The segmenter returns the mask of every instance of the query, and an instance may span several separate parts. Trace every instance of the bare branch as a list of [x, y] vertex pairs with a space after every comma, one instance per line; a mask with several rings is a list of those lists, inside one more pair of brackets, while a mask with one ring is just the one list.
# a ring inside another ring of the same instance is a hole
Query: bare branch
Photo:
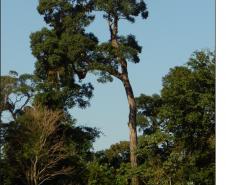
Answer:
[[53, 141], [51, 137], [53, 137], [54, 133], [58, 130], [59, 126], [59, 122], [63, 116], [63, 113], [60, 111], [53, 111], [47, 110], [37, 106], [33, 109], [29, 109], [25, 113], [32, 117], [32, 123], [26, 123], [25, 127], [26, 126], [32, 136], [36, 135], [35, 139], [34, 139], [32, 156], [30, 156], [30, 164], [23, 164], [24, 166], [23, 170], [27, 180], [27, 183], [31, 185], [40, 185], [49, 180], [57, 176], [62, 175], [68, 175], [73, 172], [74, 167], [61, 165], [59, 166], [60, 162], [68, 158], [71, 154], [70, 150], [66, 147], [63, 136], [59, 137]]

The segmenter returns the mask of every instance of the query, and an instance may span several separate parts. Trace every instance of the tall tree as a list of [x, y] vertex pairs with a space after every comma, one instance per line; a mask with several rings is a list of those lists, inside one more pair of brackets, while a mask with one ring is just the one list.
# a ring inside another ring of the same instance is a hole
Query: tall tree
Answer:
[[[128, 101], [129, 109], [129, 121], [128, 121], [130, 140], [130, 159], [132, 168], [136, 168], [138, 166], [136, 154], [137, 146], [136, 114], [137, 110], [132, 86], [130, 82], [129, 77], [127, 65], [129, 61], [136, 63], [140, 62], [138, 54], [142, 51], [136, 40], [134, 35], [130, 35], [126, 37], [119, 35], [119, 21], [124, 19], [130, 22], [135, 22], [135, 18], [141, 14], [142, 18], [146, 19], [148, 16], [148, 12], [144, 1], [126, 0], [122, 1], [116, 0], [110, 0], [106, 1], [98, 0], [94, 0], [95, 9], [104, 13], [103, 17], [107, 20], [108, 24], [108, 28], [110, 33], [110, 38], [109, 42], [103, 43], [98, 46], [97, 51], [97, 60], [93, 64], [93, 69], [102, 71], [103, 79], [111, 79], [111, 76], [115, 77], [121, 81], [125, 89]], [[135, 185], [139, 184], [138, 177], [135, 176], [132, 180], [132, 184]]]

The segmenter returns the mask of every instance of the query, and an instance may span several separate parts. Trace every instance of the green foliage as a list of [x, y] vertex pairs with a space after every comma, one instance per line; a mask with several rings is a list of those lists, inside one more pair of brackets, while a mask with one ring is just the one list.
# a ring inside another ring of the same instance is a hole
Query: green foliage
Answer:
[[138, 0], [126, 0], [122, 1], [114, 0], [108, 0], [104, 1], [98, 0], [94, 0], [96, 9], [100, 11], [102, 11], [106, 12], [104, 15], [104, 17], [108, 19], [109, 17], [111, 18], [116, 16], [120, 19], [125, 19], [131, 22], [133, 22], [135, 21], [135, 17], [141, 14], [142, 18], [146, 19], [148, 17], [148, 13], [146, 5], [144, 1], [142, 0], [138, 2], [136, 1]]
[[121, 141], [120, 143], [112, 144], [110, 148], [103, 151], [97, 152], [96, 155], [98, 162], [100, 162], [100, 164], [107, 164], [115, 169], [119, 168], [122, 163], [128, 163], [129, 161], [129, 142], [127, 141]]
[[[36, 63], [36, 68], [35, 73], [38, 78], [39, 82], [37, 88], [38, 94], [36, 97], [36, 101], [41, 103], [46, 106], [50, 107], [61, 108], [71, 108], [76, 105], [84, 108], [89, 104], [89, 100], [92, 96], [93, 87], [90, 83], [86, 84], [82, 84], [80, 80], [84, 78], [86, 74], [86, 64], [90, 59], [89, 48], [94, 46], [96, 41], [90, 39], [91, 35], [85, 35], [81, 33], [75, 34], [63, 33], [60, 38], [59, 38], [54, 31], [45, 28], [40, 31], [32, 34], [31, 37], [31, 46], [33, 55], [39, 60]], [[75, 75], [79, 78], [77, 81]], [[84, 61], [83, 63], [80, 61]]]
[[131, 165], [128, 163], [124, 164], [126, 163], [123, 163], [121, 164], [119, 169], [117, 169], [116, 174], [116, 184], [119, 185], [128, 185], [130, 184], [133, 173], [132, 174], [133, 170], [131, 169]]
[[160, 110], [159, 110], [163, 103], [161, 98], [159, 95], [155, 94], [151, 96], [146, 96], [148, 95], [141, 94], [139, 98], [136, 98], [136, 101], [138, 109], [137, 119], [137, 123], [140, 129], [142, 129], [144, 133], [152, 133], [156, 131], [156, 129], [158, 129], [160, 125], [159, 125], [160, 123], [158, 115]]
[[163, 88], [161, 92], [161, 96], [148, 96], [142, 95], [137, 99], [138, 107], [138, 122], [140, 127], [143, 131], [144, 135], [139, 138], [139, 148], [138, 153], [143, 171], [141, 177], [147, 184], [158, 184], [157, 179], [162, 179], [161, 184], [169, 184], [170, 181], [173, 184], [189, 183], [206, 185], [210, 184], [214, 184], [215, 162], [215, 53], [208, 51], [197, 51], [191, 57], [185, 66], [177, 67], [173, 68], [163, 79]]
[[110, 185], [114, 185], [115, 183], [115, 181], [113, 171], [114, 171], [113, 168], [108, 167], [106, 164], [102, 165], [94, 161], [88, 165], [89, 172], [88, 179], [88, 185], [106, 185], [106, 184]]
[[[214, 134], [215, 130], [215, 58], [213, 53], [201, 51], [202, 52], [196, 52], [189, 61], [186, 67], [177, 67], [171, 70], [169, 74], [164, 78], [163, 84], [162, 97], [164, 102], [165, 102], [161, 116], [168, 118], [167, 123], [170, 132], [173, 132], [178, 139], [182, 138], [185, 142], [184, 144], [189, 146], [193, 145], [192, 148], [201, 148], [200, 143], [204, 144], [202, 140], [202, 136], [205, 136], [207, 140]], [[193, 139], [190, 137], [193, 136]]]
[[120, 37], [119, 40], [120, 45], [119, 48], [120, 52], [119, 55], [123, 58], [127, 59], [127, 60], [132, 62], [134, 63], [138, 63], [140, 60], [138, 56], [139, 52], [140, 54], [142, 50], [142, 48], [138, 43], [134, 35], [129, 35], [126, 37]]
[[88, 11], [89, 13], [92, 9], [92, 1], [88, 0], [76, 0], [78, 1], [72, 0], [39, 0], [39, 4], [37, 8], [37, 9], [40, 14], [44, 16], [44, 19], [46, 23], [55, 28], [55, 30], [59, 31], [60, 32], [67, 30], [68, 31], [76, 32], [79, 30], [83, 30], [84, 27], [90, 24], [90, 22], [95, 18], [92, 16], [87, 14]]
[[82, 84], [82, 79], [84, 79], [87, 73], [89, 64], [93, 59], [93, 52], [98, 41], [94, 35], [90, 33], [85, 33], [84, 27], [88, 26], [92, 21], [94, 17], [89, 15], [92, 5], [91, 3], [84, 0], [77, 1], [65, 0], [47, 0], [40, 0], [39, 2], [38, 9], [39, 13], [44, 16], [44, 21], [52, 28], [44, 28], [41, 30], [31, 34], [31, 45], [32, 53], [37, 59], [35, 70], [35, 75], [39, 78], [38, 95], [35, 100], [50, 108], [69, 109], [77, 105], [83, 108], [89, 105], [89, 101], [92, 96], [93, 87], [90, 83], [86, 84]]
[[48, 83], [39, 83], [37, 87], [37, 91], [38, 93], [35, 97], [34, 102], [39, 102], [39, 103], [52, 109], [67, 109], [65, 110], [72, 108], [76, 105], [77, 105], [82, 108], [84, 108], [88, 106], [89, 105], [89, 101], [90, 99], [93, 95], [92, 90], [93, 92], [93, 88], [91, 84], [85, 84], [77, 85], [79, 84], [74, 84], [70, 87], [65, 87], [58, 89], [55, 88], [55, 86]]
[[[122, 60], [129, 61], [134, 63], [138, 63], [140, 61], [139, 56], [139, 52], [140, 54], [142, 49], [139, 45], [134, 35], [122, 36], [118, 36], [118, 24], [120, 20], [125, 19], [130, 22], [134, 22], [136, 17], [140, 15], [145, 19], [148, 17], [148, 13], [146, 5], [144, 1], [126, 0], [122, 1], [114, 0], [100, 1], [102, 0], [93, 0], [93, 10], [99, 12], [103, 13], [104, 17], [107, 21], [109, 27], [110, 35], [110, 40], [107, 42], [100, 43], [96, 46], [94, 51], [95, 55], [93, 57], [93, 61], [89, 65], [89, 69], [99, 76], [98, 81], [102, 83], [108, 82], [112, 82], [113, 78], [112, 77], [118, 78], [118, 79], [122, 80], [120, 75], [122, 71]], [[116, 41], [116, 46], [112, 43]], [[95, 72], [99, 70], [101, 72]]]

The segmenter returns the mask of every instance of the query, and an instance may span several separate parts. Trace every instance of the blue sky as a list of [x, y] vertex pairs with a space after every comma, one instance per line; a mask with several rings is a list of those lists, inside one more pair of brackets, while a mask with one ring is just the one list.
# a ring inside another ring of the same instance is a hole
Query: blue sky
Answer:
[[[150, 95], [154, 93], [160, 93], [162, 82], [162, 77], [167, 74], [170, 68], [179, 65], [184, 65], [194, 50], [203, 49], [215, 49], [215, 0], [146, 0], [150, 12], [150, 16], [148, 20], [138, 19], [135, 24], [124, 22], [120, 22], [120, 34], [135, 34], [139, 44], [143, 46], [143, 50], [140, 56], [141, 60], [140, 64], [129, 64], [129, 74], [134, 90], [135, 95], [138, 96], [142, 93]], [[29, 35], [45, 26], [43, 19], [36, 10], [38, 0], [22, 0], [18, 1], [12, 0], [2, 0], [1, 15], [1, 70], [2, 74], [7, 74], [9, 70], [15, 70], [20, 73], [32, 73], [34, 69], [35, 58], [31, 55]], [[90, 75], [86, 80], [92, 82], [95, 88], [94, 95], [91, 101], [91, 106], [84, 110], [75, 109], [71, 110], [72, 115], [77, 119], [79, 124], [83, 125], [96, 127], [102, 130], [104, 134], [101, 138], [97, 140], [94, 146], [96, 150], [102, 149], [108, 147], [112, 144], [121, 140], [128, 140], [128, 130], [127, 126], [128, 116], [128, 108], [127, 101], [122, 84], [115, 79], [113, 83], [103, 84], [96, 83], [96, 76]], [[109, 35], [107, 25], [101, 15], [97, 15], [96, 20], [88, 29], [96, 34], [102, 42], [108, 39]]]

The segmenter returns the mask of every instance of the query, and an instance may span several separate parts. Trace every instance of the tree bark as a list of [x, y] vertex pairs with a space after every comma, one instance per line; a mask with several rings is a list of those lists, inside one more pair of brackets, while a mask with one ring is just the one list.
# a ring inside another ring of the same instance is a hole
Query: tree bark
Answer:
[[[130, 147], [130, 158], [131, 166], [133, 169], [137, 167], [138, 165], [136, 152], [137, 148], [137, 138], [136, 121], [136, 117], [137, 109], [135, 100], [132, 87], [129, 80], [128, 75], [127, 73], [127, 75], [123, 75], [123, 82], [125, 89], [128, 101], [129, 109], [129, 120], [128, 125], [129, 129]], [[139, 181], [138, 176], [134, 176], [133, 178], [132, 176], [132, 185], [139, 185]]]

